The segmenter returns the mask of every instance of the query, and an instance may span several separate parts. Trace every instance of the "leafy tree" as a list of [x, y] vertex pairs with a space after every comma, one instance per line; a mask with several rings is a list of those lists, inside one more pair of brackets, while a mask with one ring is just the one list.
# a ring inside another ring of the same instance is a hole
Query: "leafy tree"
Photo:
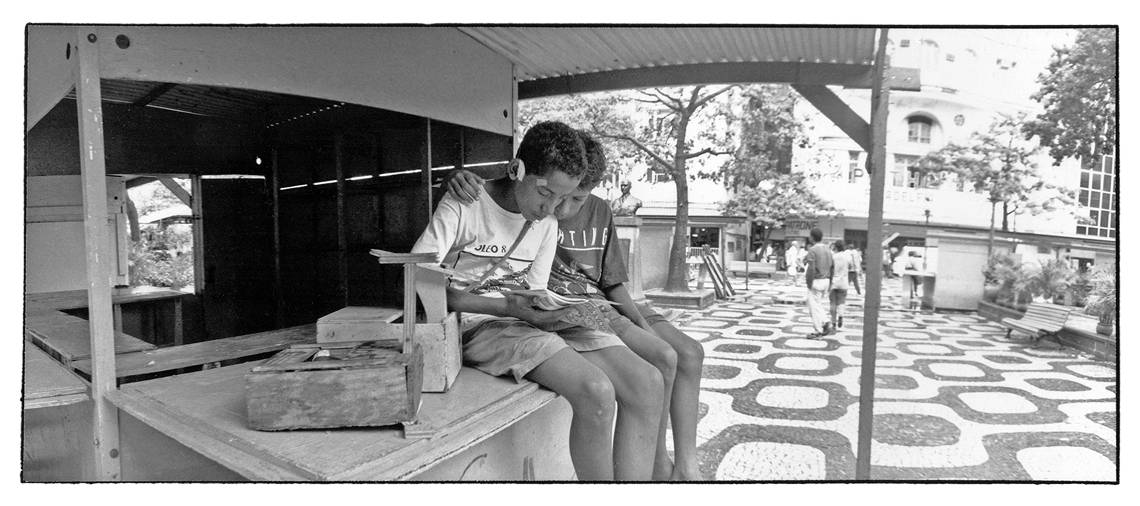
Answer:
[[764, 84], [747, 86], [739, 95], [740, 106], [738, 143], [734, 158], [725, 165], [721, 175], [732, 196], [721, 205], [722, 213], [734, 215], [742, 215], [761, 227], [759, 240], [764, 247], [772, 230], [783, 227], [787, 219], [812, 217], [834, 212], [836, 208], [813, 191], [804, 173], [790, 173], [793, 147], [807, 148], [809, 144], [802, 125], [793, 114], [798, 95], [787, 85]]
[[727, 187], [733, 189], [754, 186], [772, 173], [789, 173], [791, 168], [793, 147], [807, 148], [810, 143], [799, 120], [793, 115], [798, 95], [787, 85], [777, 84], [747, 85], [736, 97], [740, 109], [735, 115], [738, 122], [739, 138], [733, 160], [726, 164], [721, 174]]
[[991, 205], [988, 254], [992, 253], [998, 204], [1002, 205], [1002, 231], [1009, 231], [1008, 219], [1009, 215], [1027, 212], [1034, 214], [1074, 206], [1076, 201], [1074, 191], [1043, 180], [1033, 159], [1040, 149], [1036, 144], [1024, 139], [1021, 134], [1026, 123], [1026, 115], [1022, 113], [1014, 116], [1001, 115], [992, 123], [988, 131], [981, 133], [975, 132], [966, 144], [951, 143], [940, 149], [927, 154], [916, 162], [923, 171], [947, 171], [956, 174], [960, 181], [973, 187], [975, 191], [985, 194]]
[[746, 216], [750, 221], [761, 226], [760, 240], [762, 247], [766, 244], [772, 230], [783, 227], [787, 219], [818, 216], [834, 212], [836, 208], [813, 191], [802, 173], [779, 173], [773, 170], [757, 171], [754, 175], [759, 181], [756, 185], [739, 188], [730, 199], [720, 206], [725, 214]]
[[[728, 147], [732, 139], [727, 129], [712, 125], [719, 119], [726, 123], [728, 111], [723, 107], [710, 107], [716, 98], [736, 87], [726, 86], [710, 90], [703, 86], [645, 90], [636, 90], [635, 101], [646, 105], [655, 118], [639, 130], [637, 137], [628, 132], [596, 132], [603, 137], [622, 140], [636, 147], [642, 160], [671, 177], [676, 187], [676, 218], [665, 290], [669, 292], [689, 292], [686, 260], [688, 243], [688, 185], [690, 176], [687, 161], [710, 155], [733, 153]], [[700, 120], [703, 125], [690, 140], [689, 126]]]
[[[677, 212], [665, 291], [688, 292], [686, 257], [688, 242], [688, 181], [697, 174], [688, 173], [688, 161], [711, 155], [730, 154], [731, 135], [727, 127], [730, 112], [718, 98], [737, 87], [727, 86], [711, 89], [705, 86], [676, 88], [658, 88], [582, 96], [559, 97], [528, 102], [520, 115], [520, 125], [526, 126], [539, 119], [556, 119], [579, 128], [586, 128], [604, 141], [611, 164], [628, 169], [636, 164], [648, 165], [654, 171], [667, 174], [676, 184]], [[700, 124], [701, 128], [690, 131], [690, 125]]]
[[1080, 157], [1085, 164], [1096, 163], [1097, 155], [1111, 153], [1117, 141], [1116, 107], [1117, 99], [1117, 30], [1113, 28], [1080, 28], [1074, 42], [1070, 47], [1055, 48], [1050, 63], [1038, 77], [1041, 88], [1032, 98], [1044, 105], [1045, 111], [1037, 120], [1026, 123], [1023, 132], [1027, 138], [1039, 135], [1042, 145], [1048, 147], [1050, 155], [1058, 162], [1069, 157]]
[[[539, 121], [555, 120], [592, 133], [603, 132], [631, 132], [635, 131], [627, 106], [629, 99], [626, 92], [611, 92], [580, 95], [567, 95], [520, 101], [519, 124], [522, 134]], [[627, 178], [641, 157], [637, 149], [627, 142], [608, 136], [596, 136], [607, 154], [607, 181], [611, 177]]]

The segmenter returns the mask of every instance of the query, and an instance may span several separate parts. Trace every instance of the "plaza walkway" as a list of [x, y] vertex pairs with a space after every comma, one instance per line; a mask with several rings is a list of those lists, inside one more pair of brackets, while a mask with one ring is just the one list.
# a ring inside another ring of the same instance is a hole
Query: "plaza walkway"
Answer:
[[[898, 302], [901, 286], [896, 279], [885, 283], [878, 347], [871, 479], [875, 480], [1064, 481], [1115, 481], [1117, 476], [1116, 365], [1050, 343], [1034, 346], [1006, 339], [1004, 329], [972, 313], [903, 312]], [[703, 474], [716, 480], [855, 480], [863, 297], [851, 297], [843, 330], [821, 339], [806, 339], [811, 327], [805, 305], [773, 303], [773, 297], [802, 296], [805, 289], [782, 280], [752, 279], [747, 292], [742, 277], [732, 282], [745, 296], [734, 302], [720, 301], [706, 310], [687, 312], [676, 321], [677, 326], [702, 343], [705, 350], [697, 444]]]

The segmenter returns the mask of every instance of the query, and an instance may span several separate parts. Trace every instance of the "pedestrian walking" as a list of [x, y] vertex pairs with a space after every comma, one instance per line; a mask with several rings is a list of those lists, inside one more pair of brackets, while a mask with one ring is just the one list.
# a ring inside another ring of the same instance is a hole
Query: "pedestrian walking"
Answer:
[[801, 258], [803, 254], [798, 241], [792, 241], [791, 246], [785, 251], [785, 260], [787, 272], [789, 277], [792, 281], [793, 286], [799, 284], [799, 275], [804, 269]]
[[848, 282], [853, 287], [857, 294], [861, 295], [861, 291], [859, 282], [859, 278], [862, 271], [862, 257], [854, 241], [850, 242], [847, 246], [846, 252], [849, 257], [850, 265], [848, 272]]
[[833, 329], [843, 328], [843, 316], [849, 284], [849, 275], [852, 271], [850, 266], [852, 257], [845, 248], [843, 241], [835, 241], [832, 246], [833, 272], [830, 284], [829, 298], [830, 306], [830, 322]]
[[831, 249], [822, 241], [823, 233], [819, 228], [813, 228], [810, 233], [811, 246], [806, 255], [805, 276], [809, 292], [807, 300], [808, 309], [812, 322], [814, 332], [808, 336], [813, 338], [825, 336], [834, 333], [834, 327], [830, 324], [827, 308], [830, 304], [830, 290], [834, 269]]

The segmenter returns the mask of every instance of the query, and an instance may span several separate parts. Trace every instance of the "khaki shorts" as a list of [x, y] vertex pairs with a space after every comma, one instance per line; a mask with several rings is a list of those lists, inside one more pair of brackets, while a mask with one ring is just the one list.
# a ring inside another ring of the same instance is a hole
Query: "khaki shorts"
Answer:
[[[491, 375], [500, 376], [510, 373], [516, 381], [520, 381], [535, 368], [563, 349], [570, 348], [581, 353], [616, 346], [625, 346], [616, 335], [584, 327], [574, 327], [552, 332], [539, 329], [524, 321], [512, 318], [488, 318], [463, 333], [462, 355], [465, 364]], [[633, 323], [619, 315], [610, 321], [615, 330], [620, 331]]]

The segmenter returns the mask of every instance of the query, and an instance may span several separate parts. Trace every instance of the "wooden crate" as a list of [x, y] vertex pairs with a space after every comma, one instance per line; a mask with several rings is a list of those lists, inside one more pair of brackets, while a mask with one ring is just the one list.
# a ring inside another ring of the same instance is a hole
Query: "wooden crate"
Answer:
[[[434, 322], [416, 323], [414, 327], [415, 341], [423, 350], [423, 392], [447, 392], [454, 383], [461, 367], [461, 349], [459, 337], [457, 313], [451, 312]], [[349, 306], [317, 320], [317, 343], [325, 343], [379, 339], [386, 340], [399, 340], [403, 332], [403, 312], [395, 309], [374, 307]]]
[[405, 352], [403, 343], [397, 340], [374, 340], [337, 343], [302, 344], [289, 347], [247, 373], [245, 387], [248, 423], [251, 428], [259, 430], [273, 430], [373, 426], [415, 423], [420, 402], [423, 361], [422, 349], [414, 342]]

